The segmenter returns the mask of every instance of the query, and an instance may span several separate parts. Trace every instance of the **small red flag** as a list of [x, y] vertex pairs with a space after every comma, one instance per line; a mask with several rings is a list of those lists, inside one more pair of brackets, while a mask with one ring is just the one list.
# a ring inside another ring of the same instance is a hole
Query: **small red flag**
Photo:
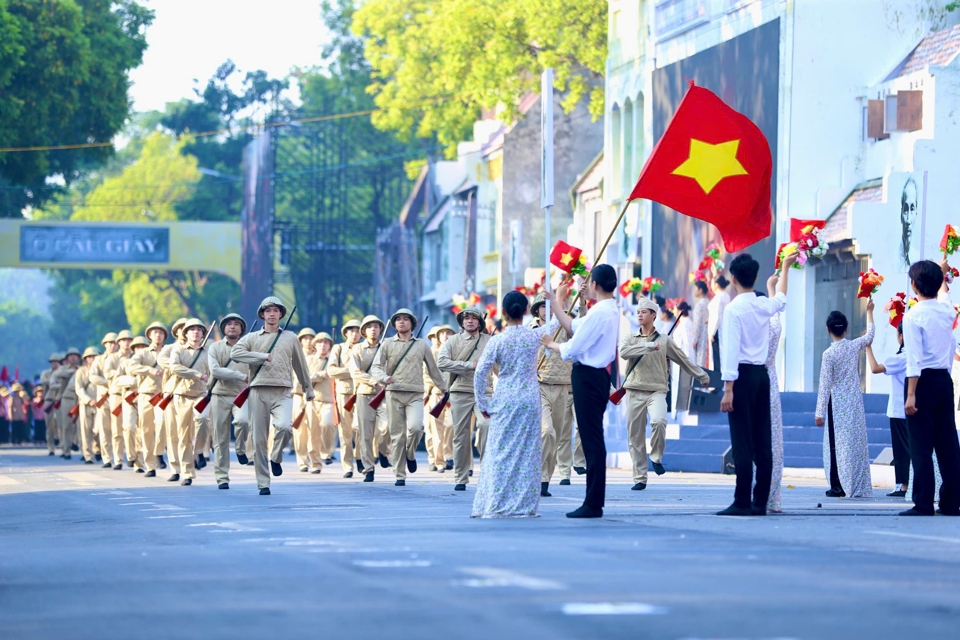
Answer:
[[803, 230], [810, 225], [816, 229], [823, 229], [826, 224], [826, 220], [807, 220], [791, 218], [790, 221], [789, 242], [797, 242], [803, 234]]
[[550, 263], [567, 273], [570, 273], [572, 269], [578, 262], [582, 253], [581, 250], [568, 244], [559, 239], [553, 248], [550, 255]]
[[8, 370], [5, 364], [0, 371], [0, 381], [5, 383], [9, 381], [9, 375]]
[[745, 116], [729, 107], [716, 94], [692, 84], [648, 159], [631, 194], [630, 199], [644, 198], [658, 202], [686, 215], [712, 223], [720, 232], [727, 252], [738, 251], [770, 235], [772, 220], [770, 199], [772, 159], [768, 141], [758, 127]]

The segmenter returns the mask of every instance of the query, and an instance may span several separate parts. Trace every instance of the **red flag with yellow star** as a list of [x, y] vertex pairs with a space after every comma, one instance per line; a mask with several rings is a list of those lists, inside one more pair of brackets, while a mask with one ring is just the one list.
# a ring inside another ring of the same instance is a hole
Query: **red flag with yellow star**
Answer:
[[570, 273], [572, 269], [578, 262], [582, 253], [581, 250], [559, 239], [553, 248], [550, 255], [550, 263], [556, 266], [565, 272]]
[[679, 212], [714, 224], [721, 234], [726, 252], [738, 251], [771, 235], [771, 196], [772, 159], [768, 141], [758, 127], [745, 116], [729, 107], [716, 94], [692, 84], [643, 168], [629, 199], [644, 198], [658, 202]]

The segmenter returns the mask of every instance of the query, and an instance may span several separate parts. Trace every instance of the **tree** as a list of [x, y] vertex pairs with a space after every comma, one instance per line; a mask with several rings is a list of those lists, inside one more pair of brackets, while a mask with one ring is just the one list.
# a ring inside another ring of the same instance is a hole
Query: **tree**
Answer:
[[[152, 21], [154, 13], [132, 0], [0, 0], [0, 148], [11, 148], [108, 142], [123, 126], [129, 111], [127, 71], [140, 65], [146, 46], [145, 29]], [[68, 186], [88, 169], [106, 161], [113, 152], [109, 145], [77, 149], [0, 153], [0, 186], [8, 187], [0, 190], [0, 216], [19, 217], [24, 206], [41, 207], [59, 188], [47, 184], [47, 177], [60, 176]]]
[[29, 379], [47, 367], [48, 356], [56, 349], [48, 333], [49, 321], [34, 310], [13, 301], [0, 301], [0, 365], [7, 365], [12, 376], [16, 367], [20, 366], [20, 381]]
[[603, 88], [599, 81], [605, 72], [608, 3], [604, 0], [518, 0], [506, 3], [496, 0], [368, 0], [357, 10], [352, 30], [365, 38], [367, 60], [372, 64], [373, 80], [369, 87], [380, 110], [372, 119], [377, 128], [396, 131], [402, 138], [435, 136], [452, 156], [457, 143], [467, 138], [482, 109], [499, 109], [502, 120], [513, 120], [522, 96], [539, 92], [541, 70], [555, 68], [557, 88], [564, 94], [563, 107], [570, 112], [586, 94], [590, 94], [590, 110], [595, 118], [603, 114]]

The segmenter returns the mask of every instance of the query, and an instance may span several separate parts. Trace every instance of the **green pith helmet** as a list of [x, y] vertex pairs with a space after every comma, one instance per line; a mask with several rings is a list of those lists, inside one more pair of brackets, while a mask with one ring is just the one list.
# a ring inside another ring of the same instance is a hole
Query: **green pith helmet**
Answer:
[[428, 340], [433, 338], [436, 337], [439, 330], [439, 326], [435, 326], [429, 330], [427, 334], [427, 338]]
[[456, 319], [459, 326], [463, 329], [463, 321], [467, 315], [473, 315], [480, 321], [481, 329], [484, 321], [484, 313], [475, 307], [469, 307], [462, 310], [457, 314]]
[[202, 321], [197, 318], [190, 318], [185, 324], [183, 328], [184, 333], [189, 329], [193, 327], [200, 327], [203, 331], [203, 337], [205, 337], [207, 332], [207, 328]]
[[65, 357], [71, 355], [76, 355], [80, 357], [81, 353], [78, 348], [73, 347], [69, 347], [65, 353]]
[[320, 332], [314, 337], [313, 342], [315, 346], [317, 343], [325, 340], [329, 342], [332, 348], [334, 341], [331, 335], [325, 332]]
[[306, 336], [312, 337], [311, 339], [317, 335], [316, 331], [309, 327], [304, 327], [298, 332], [297, 336], [298, 340]]
[[247, 325], [244, 319], [239, 314], [233, 313], [228, 314], [220, 321], [219, 326], [221, 334], [225, 336], [225, 327], [228, 322], [232, 320], [238, 321], [241, 325], [241, 336], [246, 334], [247, 330]]
[[547, 301], [546, 300], [542, 293], [536, 295], [531, 306], [530, 311], [532, 316], [536, 319], [538, 316], [538, 311], [539, 307], [545, 305]]
[[262, 319], [264, 309], [270, 306], [277, 306], [281, 311], [281, 319], [287, 315], [287, 308], [277, 296], [267, 296], [261, 303], [258, 309], [258, 317]]
[[114, 332], [108, 332], [103, 338], [100, 345], [105, 345], [110, 342], [117, 342], [117, 334]]
[[150, 344], [145, 337], [141, 336], [136, 336], [131, 343], [131, 348], [135, 350], [138, 348], [149, 347]]
[[171, 327], [171, 332], [175, 340], [179, 339], [178, 336], [180, 331], [182, 331], [183, 327], [187, 322], [187, 318], [182, 317], [175, 321]]
[[144, 332], [144, 336], [149, 336], [151, 331], [155, 329], [159, 329], [163, 332], [164, 336], [160, 343], [165, 342], [169, 336], [169, 333], [167, 329], [162, 323], [158, 322], [153, 322], [146, 328]]
[[48, 362], [56, 362], [58, 363], [64, 359], [63, 353], [54, 352], [49, 355]]
[[437, 332], [438, 338], [440, 333], [446, 331], [452, 334], [456, 333], [452, 327], [449, 325], [445, 324], [438, 327], [437, 328]]
[[347, 331], [354, 328], [359, 329], [362, 327], [359, 321], [355, 319], [350, 319], [342, 326], [341, 330], [341, 334], [343, 338], [347, 338]]
[[117, 334], [117, 340], [130, 339], [131, 341], [134, 337], [130, 330], [125, 329], [121, 331]]
[[375, 323], [380, 325], [381, 337], [384, 331], [385, 326], [382, 320], [380, 320], [377, 316], [373, 315], [369, 315], [364, 317], [360, 325], [361, 334], [362, 336], [367, 325]]
[[82, 359], [86, 359], [88, 357], [95, 357], [101, 354], [98, 352], [100, 351], [93, 346], [88, 346], [84, 351], [82, 355]]
[[416, 329], [418, 325], [418, 318], [410, 309], [402, 308], [397, 311], [390, 317], [389, 322], [390, 326], [396, 328], [395, 323], [396, 319], [400, 316], [405, 315], [410, 317], [412, 321], [412, 330]]

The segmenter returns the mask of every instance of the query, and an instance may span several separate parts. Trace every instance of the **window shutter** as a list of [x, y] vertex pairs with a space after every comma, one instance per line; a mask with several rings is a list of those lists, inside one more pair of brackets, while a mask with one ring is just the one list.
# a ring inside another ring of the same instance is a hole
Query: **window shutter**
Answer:
[[922, 91], [916, 90], [910, 91], [899, 91], [897, 94], [897, 105], [896, 126], [897, 130], [906, 131], [916, 131], [922, 129]]
[[884, 133], [884, 100], [869, 100], [867, 110], [867, 137], [873, 139], [879, 140], [889, 138], [888, 134]]

